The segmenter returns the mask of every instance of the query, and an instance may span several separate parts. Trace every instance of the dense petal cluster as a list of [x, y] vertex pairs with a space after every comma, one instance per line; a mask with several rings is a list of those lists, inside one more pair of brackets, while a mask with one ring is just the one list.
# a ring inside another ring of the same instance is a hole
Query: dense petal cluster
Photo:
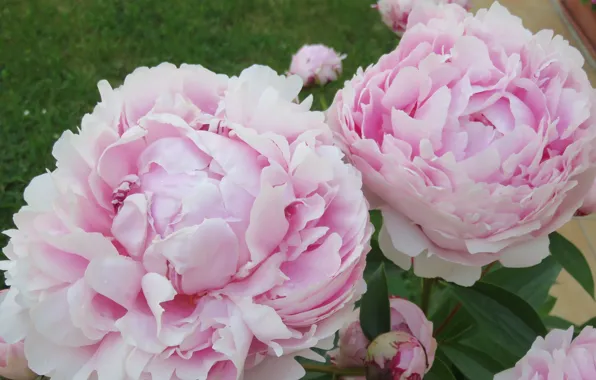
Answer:
[[302, 87], [301, 78], [280, 76], [267, 67], [253, 66], [232, 79], [196, 66], [163, 64], [154, 68], [142, 68], [129, 75], [122, 86], [114, 90], [104, 81], [99, 84], [102, 100], [91, 114], [85, 116], [77, 133], [66, 131], [53, 148], [57, 169], [33, 179], [25, 192], [26, 205], [14, 217], [17, 229], [9, 231], [10, 241], [5, 251], [9, 294], [0, 307], [0, 335], [10, 342], [24, 341], [26, 355], [32, 369], [55, 380], [142, 380], [248, 379], [274, 378], [281, 370], [287, 379], [300, 378], [305, 371], [293, 359], [294, 355], [316, 356], [309, 348], [328, 345], [364, 289], [362, 276], [371, 230], [359, 172], [343, 162], [341, 150], [328, 144], [329, 134], [322, 113], [309, 111], [311, 99], [299, 104], [293, 102]]
[[468, 11], [471, 7], [471, 0], [380, 0], [373, 7], [379, 11], [382, 21], [394, 32], [399, 36], [403, 35], [409, 24], [408, 23], [409, 17], [415, 7], [424, 2], [431, 4], [447, 4], [451, 3], [459, 5]]
[[410, 17], [410, 26], [396, 50], [382, 57], [378, 63], [358, 73], [337, 95], [328, 113], [329, 122], [348, 157], [363, 174], [363, 181], [371, 203], [382, 210], [385, 223], [379, 239], [385, 255], [404, 268], [414, 267], [415, 274], [422, 277], [439, 277], [464, 285], [472, 285], [480, 276], [482, 266], [497, 261], [508, 267], [534, 266], [549, 254], [548, 235], [568, 221], [582, 204], [596, 174], [596, 109], [595, 94], [582, 67], [584, 61], [580, 53], [561, 37], [547, 30], [534, 34], [497, 2], [489, 10], [483, 9], [474, 15], [453, 4], [431, 7], [417, 7]]
[[577, 337], [573, 340], [573, 326], [566, 330], [555, 329], [548, 333], [544, 338], [538, 337], [527, 354], [512, 368], [497, 374], [494, 380], [581, 380], [596, 379], [596, 359], [594, 355], [596, 351], [596, 329], [590, 326], [586, 326]]

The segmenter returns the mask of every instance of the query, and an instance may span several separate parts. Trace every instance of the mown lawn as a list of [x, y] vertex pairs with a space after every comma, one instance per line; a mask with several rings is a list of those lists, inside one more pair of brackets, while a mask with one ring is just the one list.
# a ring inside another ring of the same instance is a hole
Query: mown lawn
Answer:
[[[372, 0], [63, 0], [0, 0], [0, 231], [12, 227], [12, 215], [23, 203], [22, 192], [32, 177], [55, 166], [50, 152], [52, 145], [64, 129], [75, 129], [84, 113], [89, 112], [98, 99], [96, 84], [100, 79], [108, 79], [114, 86], [119, 84], [128, 72], [139, 66], [152, 66], [164, 61], [176, 63], [199, 63], [215, 71], [233, 75], [254, 63], [266, 64], [283, 73], [287, 68], [292, 55], [303, 43], [324, 43], [349, 56], [344, 62], [344, 75], [338, 83], [314, 91], [330, 101], [335, 91], [360, 66], [366, 66], [394, 47], [396, 37], [380, 22], [378, 14], [370, 8]], [[0, 240], [0, 248], [6, 244], [4, 235]]]

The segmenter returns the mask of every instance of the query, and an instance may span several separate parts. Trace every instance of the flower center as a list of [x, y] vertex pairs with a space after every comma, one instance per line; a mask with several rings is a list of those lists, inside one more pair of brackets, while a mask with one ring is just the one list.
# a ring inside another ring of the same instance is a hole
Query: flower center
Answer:
[[495, 128], [495, 127], [488, 119], [483, 113], [475, 113], [471, 115], [470, 114], [469, 120], [473, 122], [478, 122], [490, 127]]
[[185, 292], [182, 288], [182, 276], [177, 272], [172, 264], [168, 262], [167, 265], [168, 267], [166, 275], [172, 285], [178, 294], [176, 295], [177, 300], [188, 306], [193, 306], [197, 304], [200, 299], [208, 293], [206, 291], [194, 294], [189, 294]]
[[127, 175], [122, 181], [120, 185], [113, 191], [111, 203], [112, 203], [115, 213], [118, 213], [122, 206], [124, 201], [130, 192], [133, 187], [139, 187], [139, 180], [138, 176], [134, 175]]

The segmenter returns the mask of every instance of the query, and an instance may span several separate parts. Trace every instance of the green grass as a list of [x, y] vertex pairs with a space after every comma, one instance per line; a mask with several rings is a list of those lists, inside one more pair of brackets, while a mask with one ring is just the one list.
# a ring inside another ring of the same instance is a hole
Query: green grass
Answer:
[[[199, 63], [215, 71], [233, 75], [253, 63], [266, 64], [283, 73], [287, 68], [292, 55], [303, 43], [324, 43], [349, 56], [344, 62], [344, 75], [338, 82], [313, 92], [330, 102], [335, 91], [361, 66], [367, 66], [396, 45], [395, 36], [380, 22], [378, 14], [370, 8], [372, 0], [64, 0], [3, 0], [0, 12], [0, 230], [12, 228], [12, 215], [23, 204], [22, 192], [32, 177], [54, 167], [50, 149], [63, 130], [76, 128], [84, 113], [89, 112], [99, 98], [96, 83], [101, 79], [108, 79], [113, 86], [119, 85], [128, 72], [139, 66], [151, 66], [166, 61], [174, 63]], [[6, 237], [1, 237], [0, 248], [6, 244]]]

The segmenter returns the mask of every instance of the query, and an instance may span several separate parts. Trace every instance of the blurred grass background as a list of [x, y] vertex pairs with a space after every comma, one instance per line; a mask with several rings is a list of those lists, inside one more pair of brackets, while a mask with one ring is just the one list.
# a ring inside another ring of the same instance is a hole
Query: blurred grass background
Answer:
[[[214, 71], [234, 75], [253, 63], [269, 65], [281, 73], [287, 70], [293, 53], [304, 43], [323, 43], [349, 56], [344, 62], [344, 74], [339, 81], [326, 87], [313, 90], [316, 97], [324, 96], [329, 103], [335, 92], [361, 66], [367, 66], [396, 45], [395, 36], [381, 23], [377, 12], [371, 9], [372, 0], [177, 0], [169, 1], [147, 0], [0, 0], [0, 231], [12, 227], [12, 216], [23, 203], [22, 193], [31, 178], [55, 166], [50, 149], [65, 128], [75, 130], [85, 112], [90, 112], [99, 98], [96, 83], [101, 79], [108, 79], [113, 87], [119, 85], [127, 74], [139, 66], [153, 66], [165, 61], [176, 63], [199, 63]], [[2, 234], [0, 248], [5, 246], [7, 239]], [[315, 107], [320, 108], [319, 100], [315, 98]]]

